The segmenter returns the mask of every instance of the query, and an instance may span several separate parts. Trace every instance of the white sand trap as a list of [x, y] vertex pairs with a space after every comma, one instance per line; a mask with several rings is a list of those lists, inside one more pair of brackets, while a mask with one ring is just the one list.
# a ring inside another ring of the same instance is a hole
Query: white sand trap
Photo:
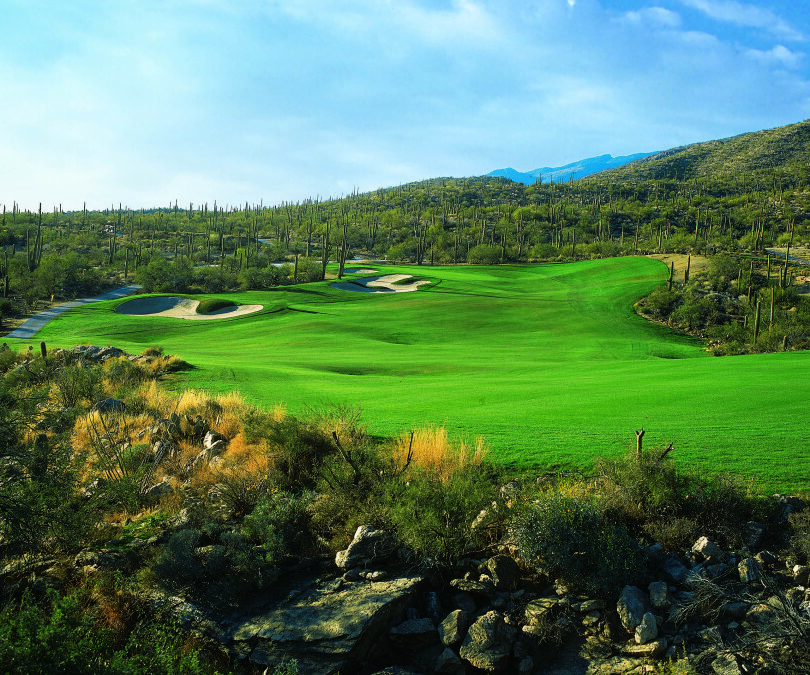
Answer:
[[391, 274], [376, 277], [372, 277], [354, 280], [353, 282], [342, 282], [332, 283], [331, 286], [338, 289], [356, 292], [375, 293], [408, 292], [416, 291], [420, 285], [430, 284], [428, 280], [415, 281], [409, 284], [396, 283], [413, 277], [411, 275], [401, 274]]
[[197, 300], [172, 296], [162, 296], [158, 297], [137, 298], [119, 305], [116, 309], [117, 313], [133, 316], [163, 316], [193, 320], [223, 319], [252, 313], [263, 309], [263, 305], [242, 305], [222, 308], [208, 314], [197, 314], [196, 309], [199, 304]]
[[346, 268], [348, 269], [344, 269], [344, 273], [368, 274], [374, 274], [380, 272], [374, 269], [358, 268], [350, 268], [352, 269]]

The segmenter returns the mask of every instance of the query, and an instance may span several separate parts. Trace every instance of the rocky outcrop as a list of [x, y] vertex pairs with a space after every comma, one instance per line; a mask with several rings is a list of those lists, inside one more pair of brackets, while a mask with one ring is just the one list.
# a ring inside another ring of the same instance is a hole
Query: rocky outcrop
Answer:
[[439, 641], [436, 629], [429, 621], [429, 628], [422, 622], [417, 623], [415, 632], [401, 624], [406, 608], [416, 604], [416, 595], [425, 580], [420, 576], [407, 576], [376, 582], [346, 583], [339, 579], [317, 585], [254, 616], [240, 621], [230, 627], [225, 637], [232, 651], [258, 666], [274, 667], [291, 658], [298, 660], [300, 671], [314, 675], [341, 672], [357, 672], [361, 664], [373, 659], [376, 650], [389, 648], [391, 626], [400, 626], [399, 637], [410, 632], [412, 639]]

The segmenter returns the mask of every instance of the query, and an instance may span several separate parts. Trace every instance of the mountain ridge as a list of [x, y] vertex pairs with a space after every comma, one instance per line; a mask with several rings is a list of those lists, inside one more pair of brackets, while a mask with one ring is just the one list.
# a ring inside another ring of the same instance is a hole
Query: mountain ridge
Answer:
[[660, 153], [660, 151], [647, 152], [615, 157], [609, 154], [605, 154], [578, 160], [574, 162], [558, 167], [543, 167], [526, 172], [520, 172], [510, 167], [494, 170], [484, 175], [488, 177], [502, 177], [528, 185], [538, 182], [563, 182], [577, 179], [607, 170], [621, 167], [630, 162]]

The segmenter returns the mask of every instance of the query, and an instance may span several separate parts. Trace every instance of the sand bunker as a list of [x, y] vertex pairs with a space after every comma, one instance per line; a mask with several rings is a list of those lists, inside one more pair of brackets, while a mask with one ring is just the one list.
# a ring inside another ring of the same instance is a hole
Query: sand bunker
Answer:
[[378, 270], [373, 269], [361, 268], [346, 268], [343, 273], [367, 274], [373, 274], [378, 273]]
[[133, 316], [163, 316], [193, 320], [223, 319], [252, 313], [263, 309], [263, 305], [245, 305], [225, 307], [207, 314], [197, 314], [196, 311], [199, 301], [185, 298], [170, 296], [137, 298], [119, 305], [116, 309], [117, 313]]
[[331, 286], [338, 289], [357, 292], [374, 293], [411, 292], [417, 290], [420, 285], [430, 284], [428, 280], [415, 281], [409, 284], [397, 283], [413, 277], [411, 275], [401, 274], [390, 274], [381, 276], [358, 279], [351, 282], [340, 282], [332, 283]]

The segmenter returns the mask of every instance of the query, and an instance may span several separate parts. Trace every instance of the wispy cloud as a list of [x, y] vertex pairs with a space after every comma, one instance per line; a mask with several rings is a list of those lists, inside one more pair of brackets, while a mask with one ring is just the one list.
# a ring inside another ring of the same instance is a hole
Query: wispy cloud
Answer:
[[747, 54], [758, 61], [768, 64], [778, 65], [790, 68], [797, 68], [801, 63], [804, 57], [803, 53], [792, 51], [782, 45], [777, 45], [769, 50], [758, 50], [754, 49], [748, 50]]
[[802, 32], [795, 28], [787, 21], [769, 9], [747, 3], [738, 2], [734, 0], [681, 0], [682, 4], [697, 10], [716, 20], [743, 27], [758, 28], [786, 40], [795, 41], [803, 41], [805, 37]]
[[681, 26], [682, 22], [682, 18], [678, 13], [668, 9], [660, 7], [648, 7], [637, 10], [629, 11], [624, 13], [621, 18], [632, 23], [648, 25], [657, 28], [677, 28]]

